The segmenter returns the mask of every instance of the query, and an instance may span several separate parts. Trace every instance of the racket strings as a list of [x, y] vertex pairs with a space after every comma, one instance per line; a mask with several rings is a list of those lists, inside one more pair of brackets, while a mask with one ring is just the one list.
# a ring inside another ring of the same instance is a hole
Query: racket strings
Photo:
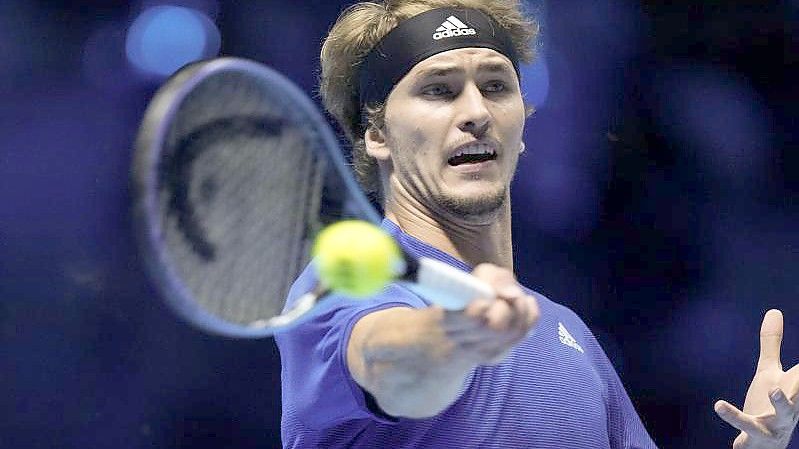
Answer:
[[[161, 105], [155, 109], [167, 125], [157, 143], [155, 173], [154, 181], [153, 220], [150, 226], [163, 275], [156, 276], [169, 287], [181, 313], [194, 314], [189, 308], [198, 306], [209, 316], [227, 323], [245, 327], [256, 321], [268, 319], [281, 314], [291, 285], [308, 262], [313, 239], [319, 230], [336, 220], [363, 215], [364, 206], [353, 199], [354, 186], [340, 165], [335, 141], [313, 109], [275, 80], [247, 70], [233, 70], [206, 74], [197, 71], [200, 82], [183, 85], [186, 93], [175, 106]], [[211, 328], [219, 329], [219, 324], [208, 324]]]
[[215, 122], [186, 136], [177, 147], [172, 163], [165, 163], [164, 168], [167, 237], [176, 240], [171, 246], [179, 248], [179, 274], [186, 282], [194, 295], [209, 312], [233, 322], [246, 323], [257, 317], [270, 317], [279, 313], [291, 281], [306, 263], [311, 234], [306, 223], [317, 222], [325, 164], [311, 152], [298, 150], [312, 144], [295, 129], [276, 124], [264, 117], [236, 117]]

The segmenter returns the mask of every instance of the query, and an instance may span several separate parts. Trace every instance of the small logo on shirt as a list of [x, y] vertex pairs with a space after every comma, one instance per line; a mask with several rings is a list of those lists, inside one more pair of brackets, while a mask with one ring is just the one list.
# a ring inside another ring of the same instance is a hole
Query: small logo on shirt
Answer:
[[561, 343], [574, 349], [581, 353], [585, 353], [583, 349], [568, 331], [563, 324], [559, 322], [558, 325], [558, 332], [559, 338]]
[[475, 29], [470, 27], [456, 17], [452, 15], [446, 19], [433, 35], [433, 40], [439, 40], [445, 38], [458, 36], [475, 35], [476, 31]]

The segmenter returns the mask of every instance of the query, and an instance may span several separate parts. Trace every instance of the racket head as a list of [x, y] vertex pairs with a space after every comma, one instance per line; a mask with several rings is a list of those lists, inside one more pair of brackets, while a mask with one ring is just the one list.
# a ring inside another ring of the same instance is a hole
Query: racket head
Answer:
[[313, 238], [322, 227], [334, 221], [353, 218], [379, 222], [379, 216], [354, 179], [329, 124], [306, 94], [281, 74], [255, 61], [226, 57], [190, 64], [171, 77], [156, 93], [145, 112], [136, 142], [132, 171], [134, 226], [142, 257], [157, 291], [182, 318], [206, 331], [231, 337], [258, 338], [273, 335], [274, 329], [250, 325], [281, 314], [291, 284], [308, 262]]

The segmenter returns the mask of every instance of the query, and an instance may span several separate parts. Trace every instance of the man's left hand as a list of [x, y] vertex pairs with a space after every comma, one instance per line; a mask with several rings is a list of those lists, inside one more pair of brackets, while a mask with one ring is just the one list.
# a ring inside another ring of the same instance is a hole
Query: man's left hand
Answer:
[[784, 372], [780, 358], [780, 351], [783, 334], [783, 314], [778, 310], [770, 310], [765, 314], [760, 333], [760, 353], [755, 376], [748, 390], [742, 411], [726, 401], [720, 400], [715, 403], [714, 409], [721, 418], [741, 432], [733, 443], [733, 449], [786, 449], [799, 419], [799, 364]]

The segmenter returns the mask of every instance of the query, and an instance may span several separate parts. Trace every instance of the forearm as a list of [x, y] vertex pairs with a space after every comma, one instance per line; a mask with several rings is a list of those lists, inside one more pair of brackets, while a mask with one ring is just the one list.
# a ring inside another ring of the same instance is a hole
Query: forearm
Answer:
[[467, 359], [447, 336], [440, 325], [440, 310], [395, 308], [375, 313], [364, 318], [356, 326], [348, 348], [348, 363], [356, 381], [374, 396], [379, 406], [386, 412], [394, 416], [417, 418], [433, 416], [444, 410], [456, 400], [467, 375], [478, 363]]

